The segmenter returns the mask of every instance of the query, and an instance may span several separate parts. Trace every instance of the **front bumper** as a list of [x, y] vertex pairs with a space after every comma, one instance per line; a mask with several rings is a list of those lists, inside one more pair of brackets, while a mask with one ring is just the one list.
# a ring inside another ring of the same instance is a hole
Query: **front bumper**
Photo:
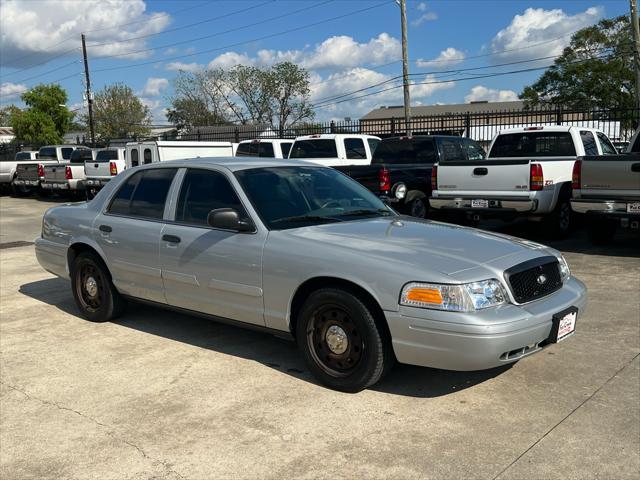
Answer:
[[583, 283], [571, 276], [560, 290], [539, 300], [523, 305], [507, 305], [471, 313], [446, 312], [402, 306], [397, 312], [384, 311], [391, 334], [394, 351], [398, 361], [409, 364], [450, 370], [469, 371], [487, 369], [511, 363], [539, 351], [547, 345], [546, 341], [551, 333], [553, 315], [572, 307], [579, 308], [578, 319], [583, 314], [587, 299], [587, 290]]
[[[429, 204], [433, 208], [451, 212], [455, 211], [463, 213], [476, 214], [486, 217], [504, 217], [515, 216], [519, 214], [534, 212], [538, 206], [538, 201], [534, 199], [512, 199], [490, 198], [472, 197], [474, 198], [458, 197], [452, 197], [448, 198], [438, 197], [430, 197]], [[488, 207], [476, 207], [472, 206], [472, 201], [478, 199], [487, 200]]]

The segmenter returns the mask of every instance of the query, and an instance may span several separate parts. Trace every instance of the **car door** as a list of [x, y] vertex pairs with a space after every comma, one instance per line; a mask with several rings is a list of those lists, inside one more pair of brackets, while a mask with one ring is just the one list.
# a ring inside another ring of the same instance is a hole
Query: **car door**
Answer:
[[166, 201], [174, 177], [177, 172], [176, 168], [144, 169], [130, 176], [120, 186], [108, 204], [107, 208], [94, 221], [94, 237], [103, 251], [115, 285], [122, 294], [161, 303], [166, 303], [159, 261], [159, 247]]
[[235, 208], [243, 218], [248, 216], [247, 211], [241, 201], [230, 178], [221, 170], [189, 168], [185, 173], [177, 195], [174, 211], [169, 216], [174, 220], [164, 224], [160, 246], [160, 259], [166, 299], [169, 304], [174, 306], [253, 324], [264, 325], [263, 310], [262, 270], [261, 259], [267, 232], [261, 227], [254, 232], [242, 233], [211, 228], [207, 223], [208, 212], [220, 208]]

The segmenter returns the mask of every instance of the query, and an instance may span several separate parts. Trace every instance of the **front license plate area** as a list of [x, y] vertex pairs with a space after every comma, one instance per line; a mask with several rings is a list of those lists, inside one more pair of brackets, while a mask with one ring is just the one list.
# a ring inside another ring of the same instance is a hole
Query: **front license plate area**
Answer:
[[633, 202], [627, 204], [627, 213], [640, 213], [640, 202]]
[[474, 208], [488, 208], [489, 204], [488, 200], [480, 199], [475, 199], [471, 200], [471, 207]]
[[556, 314], [552, 318], [552, 328], [548, 339], [549, 343], [557, 343], [569, 337], [575, 332], [578, 310], [575, 306]]

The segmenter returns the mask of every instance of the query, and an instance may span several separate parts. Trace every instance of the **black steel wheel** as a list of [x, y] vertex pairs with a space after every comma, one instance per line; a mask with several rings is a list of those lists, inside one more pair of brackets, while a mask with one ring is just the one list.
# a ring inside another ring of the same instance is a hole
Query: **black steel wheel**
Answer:
[[407, 211], [409, 215], [418, 218], [426, 218], [428, 211], [428, 207], [425, 199], [421, 198], [416, 198], [410, 202], [409, 202]]
[[378, 326], [372, 310], [357, 296], [348, 291], [326, 287], [311, 294], [300, 311], [296, 332], [296, 337], [306, 363], [312, 374], [322, 383], [334, 389], [347, 392], [358, 392], [377, 382], [388, 371], [394, 360], [390, 340], [384, 330]]
[[91, 321], [100, 322], [108, 321], [120, 315], [124, 308], [124, 301], [113, 285], [109, 272], [103, 262], [93, 253], [81, 253], [74, 261], [71, 275], [73, 295], [77, 305], [84, 317]]

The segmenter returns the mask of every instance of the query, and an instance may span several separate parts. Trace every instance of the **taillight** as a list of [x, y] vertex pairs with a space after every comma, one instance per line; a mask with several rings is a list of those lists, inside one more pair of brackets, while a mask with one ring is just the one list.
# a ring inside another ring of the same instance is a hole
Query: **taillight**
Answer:
[[73, 178], [72, 171], [70, 166], [66, 166], [65, 169], [65, 177], [68, 181], [69, 180]]
[[40, 177], [44, 177], [44, 166], [42, 164], [38, 164], [37, 171], [38, 169], [38, 176]]
[[437, 165], [435, 165], [432, 167], [431, 176], [431, 187], [432, 191], [435, 190], [437, 190]]
[[383, 167], [379, 172], [379, 187], [381, 191], [385, 191], [386, 192], [390, 191], [391, 187], [390, 177], [389, 172], [387, 169]]
[[111, 161], [110, 164], [109, 168], [110, 170], [110, 174], [111, 176], [115, 176], [118, 174], [117, 170], [117, 166], [115, 162]]
[[544, 184], [543, 170], [541, 164], [530, 164], [530, 190], [535, 191], [543, 190]]
[[581, 189], [581, 166], [582, 162], [581, 160], [577, 160], [574, 164], [573, 168], [572, 177], [572, 189], [576, 190]]

